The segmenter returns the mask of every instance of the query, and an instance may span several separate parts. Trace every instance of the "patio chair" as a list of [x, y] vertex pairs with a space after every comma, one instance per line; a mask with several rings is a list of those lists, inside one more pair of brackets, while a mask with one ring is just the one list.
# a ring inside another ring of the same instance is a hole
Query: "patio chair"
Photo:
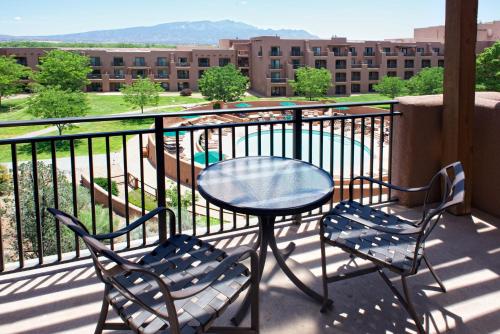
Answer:
[[[363, 176], [352, 178], [349, 188], [349, 200], [341, 202], [321, 219], [320, 228], [322, 272], [324, 301], [321, 311], [324, 312], [329, 307], [328, 290], [328, 284], [342, 280], [377, 271], [393, 292], [415, 322], [419, 333], [425, 332], [412, 303], [407, 283], [407, 277], [416, 274], [423, 259], [442, 291], [446, 292], [445, 287], [431, 265], [425, 253], [425, 242], [446, 209], [452, 206], [463, 202], [464, 196], [464, 172], [460, 162], [455, 162], [445, 167], [435, 174], [428, 185], [420, 188], [403, 188], [375, 179]], [[422, 218], [416, 223], [385, 213], [378, 209], [353, 201], [353, 185], [356, 180], [367, 181], [400, 191], [409, 192], [426, 192], [423, 209]], [[326, 269], [325, 244], [329, 244], [340, 248], [351, 255], [351, 259], [359, 257], [372, 262], [374, 266], [328, 277]], [[400, 293], [382, 270], [387, 269], [401, 276], [404, 296]], [[429, 203], [431, 190], [441, 185], [443, 193], [440, 202], [431, 207]]]
[[[166, 240], [137, 262], [130, 261], [120, 256], [101, 243], [102, 240], [111, 240], [125, 235], [146, 222], [161, 212], [168, 212], [171, 219], [175, 219], [174, 212], [165, 208], [157, 208], [131, 224], [113, 233], [97, 235], [90, 235], [86, 227], [73, 216], [55, 209], [48, 209], [56, 218], [83, 239], [90, 252], [97, 276], [105, 285], [102, 307], [95, 333], [100, 333], [104, 330], [130, 330], [136, 333], [196, 333], [205, 332], [259, 333], [258, 294], [258, 258], [256, 252], [247, 247], [240, 247], [230, 255], [193, 236], [178, 234]], [[251, 327], [212, 327], [212, 322], [247, 288], [251, 299]], [[124, 323], [106, 323], [109, 304], [119, 315]], [[238, 261], [251, 256], [251, 272]]]

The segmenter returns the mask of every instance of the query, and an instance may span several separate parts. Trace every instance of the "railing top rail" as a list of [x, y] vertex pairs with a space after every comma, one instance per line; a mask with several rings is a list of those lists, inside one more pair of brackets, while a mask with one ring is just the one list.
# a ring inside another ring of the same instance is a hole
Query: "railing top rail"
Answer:
[[16, 121], [0, 122], [0, 128], [8, 127], [44, 125], [79, 123], [109, 121], [139, 119], [147, 119], [159, 117], [175, 117], [190, 116], [194, 114], [200, 116], [227, 114], [232, 114], [249, 113], [267, 111], [304, 110], [330, 108], [363, 106], [392, 105], [400, 103], [396, 100], [386, 100], [384, 101], [354, 102], [342, 103], [318, 104], [305, 105], [285, 106], [242, 108], [207, 110], [175, 112], [152, 113], [144, 114], [128, 114], [105, 116], [81, 117], [55, 118], [32, 120], [22, 120]]

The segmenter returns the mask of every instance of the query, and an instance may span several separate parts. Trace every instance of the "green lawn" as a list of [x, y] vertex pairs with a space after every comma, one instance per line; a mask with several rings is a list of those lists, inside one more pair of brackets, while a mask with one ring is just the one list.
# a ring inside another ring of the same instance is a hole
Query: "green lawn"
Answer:
[[[90, 110], [87, 116], [100, 116], [114, 114], [118, 114], [131, 111], [136, 109], [125, 103], [121, 95], [101, 95], [93, 93], [87, 94], [90, 106]], [[3, 101], [0, 110], [0, 122], [18, 120], [30, 120], [35, 118], [27, 112], [26, 107], [27, 98]], [[202, 98], [175, 96], [160, 96], [159, 106], [164, 106], [185, 104], [205, 102], [206, 100]], [[47, 126], [29, 126], [23, 127], [2, 128], [0, 132], [0, 139], [5, 138], [10, 138], [45, 128]]]

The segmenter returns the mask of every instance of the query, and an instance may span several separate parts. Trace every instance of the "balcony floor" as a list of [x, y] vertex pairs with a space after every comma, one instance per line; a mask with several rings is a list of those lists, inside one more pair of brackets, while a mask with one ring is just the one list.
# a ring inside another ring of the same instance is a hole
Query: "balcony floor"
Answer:
[[[448, 293], [440, 293], [428, 270], [422, 265], [419, 274], [409, 279], [418, 313], [425, 319], [425, 327], [432, 333], [483, 333], [500, 332], [500, 230], [500, 220], [476, 211], [472, 217], [456, 217], [447, 215], [433, 233], [427, 243], [428, 256], [448, 289]], [[318, 305], [300, 292], [278, 269], [273, 257], [269, 255], [261, 285], [261, 333], [415, 333], [416, 329], [404, 310], [377, 274], [371, 274], [330, 285], [330, 294], [335, 303], [333, 310], [325, 314], [320, 314]], [[92, 266], [87, 260], [73, 263], [0, 276], [0, 333], [89, 333], [93, 332], [100, 308], [100, 300], [103, 287], [97, 280]], [[275, 229], [282, 248], [291, 240], [296, 241], [297, 247], [292, 257], [312, 270], [319, 279], [306, 283], [319, 291], [321, 286], [320, 279], [320, 257], [317, 221], [307, 221], [299, 225], [285, 225]], [[252, 232], [241, 232], [230, 237], [212, 237], [208, 239], [219, 247], [230, 248], [243, 244], [251, 244], [256, 238]], [[348, 257], [332, 247], [327, 248], [330, 273], [342, 267]], [[390, 210], [412, 219], [418, 218], [420, 212], [392, 205]], [[228, 323], [238, 301], [227, 310], [218, 324]]]

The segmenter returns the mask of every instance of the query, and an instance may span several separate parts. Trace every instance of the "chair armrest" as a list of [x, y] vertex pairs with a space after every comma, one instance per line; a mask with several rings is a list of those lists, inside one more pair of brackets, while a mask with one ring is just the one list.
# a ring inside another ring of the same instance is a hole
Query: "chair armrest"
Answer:
[[169, 214], [171, 219], [175, 220], [175, 214], [171, 209], [163, 207], [158, 207], [147, 214], [143, 216], [127, 226], [117, 231], [110, 233], [103, 234], [93, 235], [94, 239], [101, 240], [113, 239], [123, 235], [130, 232], [136, 228], [142, 225], [149, 220], [155, 216], [163, 212], [167, 211]]
[[389, 183], [376, 179], [364, 176], [357, 176], [350, 181], [349, 188], [349, 199], [352, 200], [353, 198], [353, 189], [354, 181], [359, 180], [365, 180], [369, 182], [378, 184], [389, 188], [392, 189], [404, 192], [416, 192], [427, 191], [430, 189], [430, 185], [427, 185], [422, 187], [418, 187], [408, 188], [402, 187]]
[[218, 278], [222, 276], [228, 267], [249, 256], [251, 257], [251, 275], [259, 275], [258, 255], [257, 255], [256, 251], [249, 247], [245, 246], [241, 246], [232, 252], [213, 269], [214, 270], [204, 277], [196, 284], [185, 289], [170, 292], [173, 300], [189, 298], [197, 294], [206, 289], [219, 279]]

